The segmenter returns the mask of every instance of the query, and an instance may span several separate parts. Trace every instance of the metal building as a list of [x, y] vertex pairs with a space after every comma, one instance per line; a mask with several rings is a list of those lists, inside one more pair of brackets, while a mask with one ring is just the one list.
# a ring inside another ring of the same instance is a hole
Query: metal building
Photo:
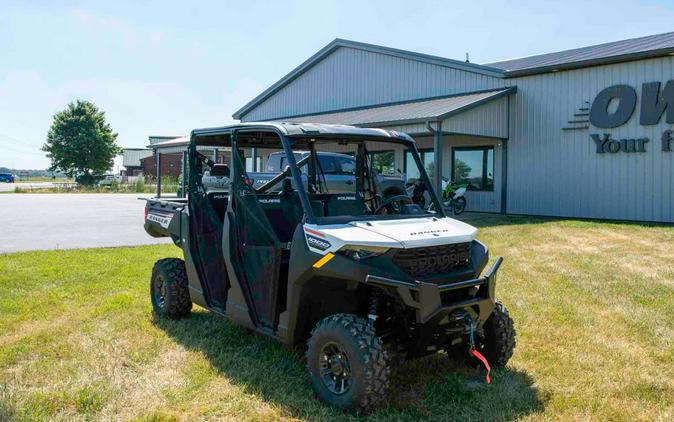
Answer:
[[[437, 184], [441, 177], [466, 180], [472, 184], [467, 196], [470, 211], [646, 221], [674, 222], [674, 32], [519, 59], [481, 65], [384, 47], [336, 39], [232, 115], [242, 121], [281, 120], [379, 127], [407, 132], [417, 140], [423, 159]], [[395, 164], [404, 171], [406, 158], [395, 150]]]

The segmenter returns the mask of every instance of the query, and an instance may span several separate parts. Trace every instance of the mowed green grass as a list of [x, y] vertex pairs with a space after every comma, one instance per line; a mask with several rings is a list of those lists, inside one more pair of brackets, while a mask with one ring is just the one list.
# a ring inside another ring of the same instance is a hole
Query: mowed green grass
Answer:
[[[145, 247], [20, 253], [0, 256], [0, 420], [346, 420], [351, 418], [314, 400], [300, 355], [274, 342], [250, 333], [197, 308], [190, 319], [178, 322], [153, 319], [149, 298], [149, 274], [155, 259], [179, 255], [179, 249], [169, 245]], [[674, 420], [674, 228], [526, 218], [480, 217], [472, 222], [481, 227], [479, 238], [491, 247], [492, 258], [501, 254], [505, 258], [496, 289], [516, 323], [518, 346], [508, 367], [494, 372], [491, 386], [484, 386], [482, 372], [454, 368], [444, 354], [410, 362], [394, 370], [391, 399], [371, 420], [626, 420]]]

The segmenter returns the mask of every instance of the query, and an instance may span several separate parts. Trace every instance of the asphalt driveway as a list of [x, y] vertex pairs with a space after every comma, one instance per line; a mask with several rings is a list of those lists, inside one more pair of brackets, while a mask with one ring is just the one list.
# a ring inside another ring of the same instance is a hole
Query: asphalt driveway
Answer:
[[93, 247], [126, 246], [171, 242], [169, 239], [155, 239], [146, 234], [143, 228], [144, 208], [145, 202], [138, 199], [143, 194], [0, 194], [0, 208], [2, 215], [0, 222], [0, 253], [32, 250], [86, 248]]

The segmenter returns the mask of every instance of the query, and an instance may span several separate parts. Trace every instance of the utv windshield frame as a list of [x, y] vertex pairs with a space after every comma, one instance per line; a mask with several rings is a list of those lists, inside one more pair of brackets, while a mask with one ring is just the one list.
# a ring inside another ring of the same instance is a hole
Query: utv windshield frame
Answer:
[[[291, 175], [299, 197], [307, 222], [311, 224], [338, 224], [351, 221], [368, 220], [388, 220], [425, 217], [437, 217], [441, 218], [446, 216], [428, 175], [422, 162], [415, 142], [407, 136], [379, 136], [375, 134], [361, 132], [360, 128], [339, 127], [339, 131], [333, 132], [310, 132], [299, 134], [287, 134], [277, 124], [252, 124], [231, 127], [204, 129], [199, 129], [192, 131], [188, 148], [189, 158], [189, 174], [195, 177], [189, 176], [189, 193], [204, 189], [197, 174], [203, 173], [197, 146], [232, 147], [232, 139], [236, 139], [237, 148], [263, 148], [272, 145], [278, 149], [279, 144], [270, 143], [265, 141], [255, 142], [244, 139], [238, 139], [240, 135], [255, 133], [262, 133], [275, 136], [286, 156]], [[302, 178], [302, 171], [297, 165], [293, 147], [304, 142], [305, 149], [309, 149], [311, 139], [328, 143], [353, 142], [364, 143], [369, 142], [386, 142], [403, 145], [412, 156], [419, 170], [419, 180], [426, 186], [434, 207], [434, 212], [426, 212], [414, 215], [406, 214], [394, 214], [380, 215], [372, 214], [318, 217], [313, 212], [307, 190], [304, 186]]]

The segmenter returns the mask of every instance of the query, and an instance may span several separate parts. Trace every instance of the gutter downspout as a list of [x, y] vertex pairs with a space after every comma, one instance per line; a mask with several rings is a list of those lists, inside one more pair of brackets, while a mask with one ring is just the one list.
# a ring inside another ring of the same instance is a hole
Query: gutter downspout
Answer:
[[434, 140], [433, 144], [434, 146], [434, 174], [432, 175], [435, 186], [436, 193], [441, 200], [442, 196], [442, 154], [443, 150], [442, 147], [442, 120], [436, 121], [437, 129], [433, 128], [430, 121], [426, 121], [426, 128], [433, 134]]

